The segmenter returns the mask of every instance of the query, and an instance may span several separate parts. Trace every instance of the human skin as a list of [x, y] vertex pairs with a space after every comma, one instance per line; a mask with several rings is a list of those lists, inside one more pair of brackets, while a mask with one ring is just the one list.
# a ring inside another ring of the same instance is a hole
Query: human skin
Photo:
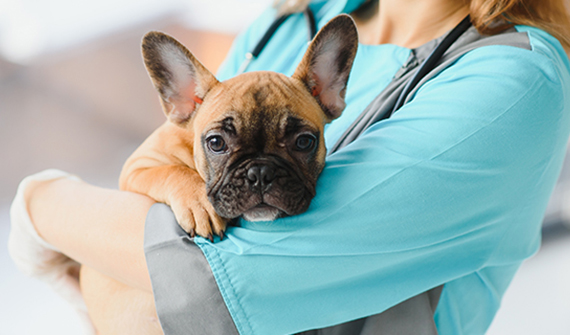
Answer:
[[[81, 182], [63, 179], [53, 181], [39, 182], [29, 186], [26, 193], [26, 199], [30, 216], [40, 236], [68, 256], [105, 276], [108, 276], [140, 291], [140, 294], [152, 294], [150, 279], [146, 265], [143, 247], [144, 226], [146, 215], [154, 201], [143, 195], [121, 191], [100, 188]], [[460, 22], [469, 12], [468, 4], [463, 0], [381, 0], [379, 5], [370, 9], [374, 13], [368, 13], [366, 21], [355, 15], [361, 42], [365, 44], [393, 44], [408, 48], [417, 47], [444, 34]]]
[[37, 182], [30, 185], [26, 191], [27, 204], [30, 217], [40, 236], [69, 257], [83, 264], [132, 287], [151, 293], [151, 286], [143, 249], [145, 215], [154, 203], [151, 198], [135, 193], [100, 188], [83, 182], [65, 179], [43, 182]]

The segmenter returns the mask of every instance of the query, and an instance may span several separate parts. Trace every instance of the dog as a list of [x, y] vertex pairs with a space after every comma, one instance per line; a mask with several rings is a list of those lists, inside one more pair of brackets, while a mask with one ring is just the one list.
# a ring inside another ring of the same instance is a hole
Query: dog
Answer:
[[[158, 93], [167, 121], [148, 137], [127, 161], [121, 173], [120, 189], [144, 194], [171, 207], [180, 226], [191, 236], [199, 235], [213, 241], [216, 234], [223, 240], [227, 222], [240, 216], [249, 221], [269, 220], [305, 212], [314, 196], [317, 178], [324, 166], [326, 152], [323, 134], [325, 124], [339, 117], [345, 106], [346, 87], [358, 44], [356, 28], [350, 16], [340, 15], [326, 24], [312, 41], [292, 77], [273, 72], [251, 72], [220, 82], [181, 44], [173, 38], [160, 32], [150, 32], [143, 38], [142, 49], [145, 66]], [[162, 334], [156, 316], [152, 296], [128, 287], [84, 266], [81, 271], [81, 287], [92, 321], [100, 334]]]

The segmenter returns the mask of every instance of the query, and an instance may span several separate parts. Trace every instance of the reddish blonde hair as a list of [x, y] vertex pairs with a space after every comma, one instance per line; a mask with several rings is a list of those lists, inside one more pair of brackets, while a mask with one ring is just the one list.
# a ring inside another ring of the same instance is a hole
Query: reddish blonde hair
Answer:
[[470, 6], [471, 18], [474, 25], [481, 34], [495, 34], [514, 25], [526, 25], [536, 27], [545, 30], [559, 40], [568, 53], [570, 50], [570, 16], [565, 0], [470, 0]]

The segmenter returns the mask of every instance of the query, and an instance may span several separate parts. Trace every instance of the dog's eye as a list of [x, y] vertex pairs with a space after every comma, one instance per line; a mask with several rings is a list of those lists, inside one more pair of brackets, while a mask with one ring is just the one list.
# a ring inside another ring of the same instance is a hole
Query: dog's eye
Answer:
[[314, 135], [308, 134], [304, 134], [297, 137], [295, 144], [296, 148], [296, 150], [301, 151], [307, 151], [311, 150], [314, 146], [316, 142], [316, 138]]
[[212, 152], [217, 153], [221, 153], [227, 150], [227, 146], [222, 136], [216, 135], [215, 135], [208, 138], [207, 139], [207, 143], [208, 147]]

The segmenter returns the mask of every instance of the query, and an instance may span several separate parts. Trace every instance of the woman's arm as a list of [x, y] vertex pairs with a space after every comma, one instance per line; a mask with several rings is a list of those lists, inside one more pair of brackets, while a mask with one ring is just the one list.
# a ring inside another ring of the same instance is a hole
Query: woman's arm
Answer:
[[26, 200], [30, 216], [39, 235], [62, 252], [82, 264], [87, 265], [106, 275], [133, 287], [151, 292], [151, 286], [143, 250], [145, 218], [149, 208], [154, 204], [153, 200], [145, 196], [133, 193], [100, 188], [78, 181], [63, 178], [52, 181], [38, 182], [30, 185], [26, 191]]

